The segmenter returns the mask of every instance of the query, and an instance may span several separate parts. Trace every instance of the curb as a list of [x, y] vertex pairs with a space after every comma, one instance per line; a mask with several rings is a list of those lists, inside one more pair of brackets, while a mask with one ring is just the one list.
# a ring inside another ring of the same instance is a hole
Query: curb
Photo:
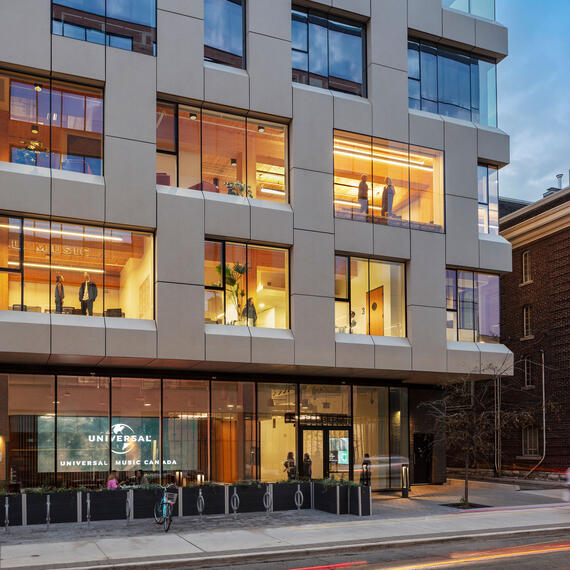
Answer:
[[538, 536], [554, 534], [564, 531], [570, 531], [570, 526], [563, 525], [556, 527], [538, 527], [515, 530], [440, 536], [435, 535], [423, 538], [370, 541], [359, 543], [349, 543], [332, 545], [308, 546], [302, 546], [277, 550], [273, 549], [239, 553], [230, 553], [218, 555], [199, 555], [179, 556], [175, 558], [143, 559], [126, 562], [115, 560], [102, 561], [98, 563], [89, 562], [82, 565], [72, 564], [52, 564], [28, 566], [3, 566], [4, 570], [9, 570], [17, 568], [29, 570], [53, 570], [57, 569], [76, 570], [103, 570], [172, 568], [202, 568], [205, 564], [212, 566], [239, 564], [286, 559], [290, 561], [296, 558], [325, 553], [354, 553], [380, 549], [387, 549], [395, 547], [412, 546], [463, 541], [480, 540], [486, 538], [511, 538], [529, 535]]

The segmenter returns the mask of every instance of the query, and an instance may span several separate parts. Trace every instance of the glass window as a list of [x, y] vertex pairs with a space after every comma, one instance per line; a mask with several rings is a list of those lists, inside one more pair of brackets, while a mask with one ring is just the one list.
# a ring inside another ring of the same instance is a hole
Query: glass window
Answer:
[[390, 432], [390, 486], [397, 489], [402, 488], [402, 465], [409, 465], [409, 432], [408, 409], [408, 390], [404, 388], [389, 387], [390, 409], [390, 416], [389, 420]]
[[300, 384], [300, 414], [331, 414], [343, 416], [349, 416], [351, 412], [351, 387], [347, 385], [328, 385]]
[[296, 456], [296, 434], [295, 423], [287, 416], [294, 415], [296, 410], [296, 385], [290, 384], [257, 383], [257, 415], [259, 427], [260, 469], [260, 481], [279, 481], [285, 478], [282, 464], [290, 451]]
[[114, 229], [104, 229], [105, 239], [104, 243], [105, 251], [105, 282], [104, 313], [105, 317], [122, 317], [140, 319], [154, 319], [154, 248], [152, 235], [146, 233]]
[[209, 382], [203, 381], [163, 379], [163, 421], [162, 444], [163, 470], [169, 472], [183, 472], [187, 478], [193, 481], [197, 480], [196, 475], [201, 474], [207, 475], [208, 471], [209, 441], [208, 431], [209, 415]]
[[340, 333], [367, 334], [383, 336], [405, 337], [404, 283], [403, 264], [357, 258], [337, 256], [335, 260], [335, 332]]
[[57, 376], [57, 469], [59, 482], [66, 487], [86, 487], [90, 488], [105, 486], [109, 469], [110, 450], [109, 441], [109, 407], [110, 401], [109, 378], [97, 377]]
[[160, 421], [161, 383], [160, 379], [134, 378], [112, 378], [111, 383], [112, 388], [111, 407], [111, 449], [112, 469], [119, 471], [119, 480], [130, 481], [135, 475], [135, 471], [141, 470], [148, 473], [149, 483], [160, 476], [151, 476], [160, 472], [161, 451], [160, 444]]
[[448, 341], [457, 341], [457, 271], [453, 270], [446, 270], [446, 297], [447, 319], [447, 323], [446, 328]]
[[522, 267], [522, 283], [527, 283], [532, 280], [531, 269], [531, 255], [530, 251], [523, 252], [521, 257]]
[[24, 245], [23, 258], [23, 295], [24, 301], [23, 310], [31, 312], [49, 312], [50, 308], [50, 251], [51, 231], [49, 221], [26, 219], [23, 222]]
[[292, 55], [293, 81], [323, 88], [346, 92], [364, 96], [365, 92], [365, 26], [360, 23], [326, 15], [316, 11], [293, 7], [292, 14]]
[[161, 185], [170, 186], [177, 186], [177, 140], [176, 105], [163, 103], [157, 104], [156, 119], [156, 142], [157, 146], [156, 165], [156, 183]]
[[180, 170], [178, 184], [174, 179], [172, 185], [183, 188], [198, 189], [208, 189], [215, 191], [214, 186], [202, 180], [201, 149], [201, 127], [202, 117], [200, 109], [182, 105], [178, 105], [178, 145], [176, 150], [178, 151], [178, 162]]
[[458, 310], [458, 340], [472, 342], [476, 340], [475, 335], [475, 299], [473, 273], [465, 271], [457, 271], [457, 288]]
[[22, 488], [54, 485], [55, 429], [55, 378], [51, 376], [10, 374], [12, 375], [0, 375], [0, 380], [7, 402], [7, 432], [5, 436], [9, 469], [5, 479]]
[[0, 217], [0, 310], [20, 310], [22, 305], [21, 286], [22, 269], [20, 257], [21, 251], [22, 223], [19, 218]]
[[497, 126], [496, 77], [496, 62], [473, 57], [469, 53], [419, 40], [408, 41], [409, 108], [419, 108], [423, 110], [491, 126]]
[[244, 48], [244, 9], [242, 0], [204, 0], [204, 58], [208, 61], [216, 62], [239, 68], [245, 67]]
[[251, 382], [232, 382], [212, 381], [211, 386], [211, 477], [212, 481], [230, 483], [242, 480], [256, 479], [257, 447], [255, 416], [255, 384]]
[[524, 382], [524, 386], [527, 387], [533, 386], [532, 373], [532, 361], [530, 357], [526, 356], [523, 360], [523, 368]]
[[478, 203], [479, 233], [498, 235], [499, 228], [498, 225], [498, 170], [496, 167], [484, 165], [478, 165]]
[[115, 0], [111, 2], [103, 0], [52, 0], [52, 33], [100, 44], [149, 55], [156, 55], [156, 0]]
[[487, 342], [498, 343], [500, 336], [500, 329], [499, 316], [500, 312], [499, 291], [499, 276], [480, 273], [475, 273], [477, 296], [478, 324], [479, 342]]
[[534, 426], [529, 426], [522, 429], [522, 456], [537, 457], [539, 456], [539, 431], [538, 427]]
[[531, 305], [523, 305], [523, 339], [532, 335], [532, 331], [531, 320], [532, 309]]
[[33, 166], [65, 170], [98, 175], [102, 175], [102, 164], [103, 146], [102, 138], [103, 122], [103, 99], [102, 90], [93, 88], [46, 80], [2, 72], [0, 76], [0, 80], [8, 90], [10, 103], [4, 110], [0, 109], [0, 160]]
[[493, 20], [495, 19], [495, 0], [442, 0], [443, 7], [450, 8], [477, 16]]
[[[289, 283], [288, 250], [282, 249], [233, 243], [205, 241], [205, 321], [211, 323], [272, 328], [289, 328]], [[221, 269], [223, 264], [225, 269], [222, 275]]]

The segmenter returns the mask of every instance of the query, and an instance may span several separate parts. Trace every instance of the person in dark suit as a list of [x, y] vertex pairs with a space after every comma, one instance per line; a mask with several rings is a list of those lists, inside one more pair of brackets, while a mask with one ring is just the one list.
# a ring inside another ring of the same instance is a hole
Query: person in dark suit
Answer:
[[64, 293], [64, 288], [63, 283], [64, 279], [62, 275], [57, 275], [56, 278], [55, 292], [54, 293], [55, 297], [55, 301], [56, 313], [60, 314], [62, 313], [63, 301], [65, 296]]
[[84, 273], [84, 280], [79, 289], [79, 298], [81, 305], [81, 315], [88, 315], [93, 316], [93, 304], [96, 299], [98, 294], [97, 287], [94, 281], [92, 281], [88, 273]]

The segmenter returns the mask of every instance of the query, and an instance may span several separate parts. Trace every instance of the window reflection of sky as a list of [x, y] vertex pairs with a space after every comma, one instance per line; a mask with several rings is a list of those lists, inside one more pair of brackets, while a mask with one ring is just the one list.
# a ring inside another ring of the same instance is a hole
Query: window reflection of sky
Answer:
[[242, 30], [243, 26], [242, 22], [243, 10], [240, 1], [239, 3], [231, 0], [205, 0], [204, 7], [204, 41], [205, 45], [230, 53], [240, 56], [243, 56], [243, 35]]
[[61, 5], [85, 12], [123, 21], [130, 22], [151, 27], [156, 27], [156, 0], [114, 0], [105, 2], [105, 0], [56, 0], [55, 4]]

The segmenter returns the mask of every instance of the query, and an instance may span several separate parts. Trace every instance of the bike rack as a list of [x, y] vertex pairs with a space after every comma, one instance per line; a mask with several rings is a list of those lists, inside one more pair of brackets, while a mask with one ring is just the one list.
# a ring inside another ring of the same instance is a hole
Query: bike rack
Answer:
[[128, 490], [126, 496], [126, 502], [125, 507], [126, 513], [126, 524], [128, 527], [129, 523], [129, 522], [132, 518], [133, 510], [133, 504], [132, 506], [133, 498], [133, 494], [132, 490]]
[[88, 528], [90, 526], [91, 516], [91, 503], [90, 492], [87, 492], [86, 499], [86, 516], [87, 524]]
[[49, 530], [51, 519], [51, 496], [48, 494], [46, 497], [46, 530]]
[[300, 511], [301, 507], [303, 504], [304, 500], [304, 496], [301, 490], [300, 485], [299, 483], [297, 486], [297, 490], [294, 495], [294, 501], [298, 511]]
[[202, 489], [200, 488], [199, 488], [198, 495], [196, 502], [197, 511], [198, 511], [200, 518], [200, 522], [202, 522], [202, 519], [205, 508], [205, 500], [202, 493]]
[[9, 523], [9, 497], [7, 494], [5, 497], [5, 519], [4, 524], [6, 533], [8, 531]]
[[266, 491], [263, 496], [263, 504], [266, 511], [266, 516], [269, 517], [269, 515], [272, 511], [273, 507], [273, 498], [271, 484], [267, 484], [266, 487]]
[[237, 492], [237, 487], [234, 487], [234, 490], [230, 500], [231, 507], [233, 511], [234, 518], [237, 518], [237, 512], [239, 508], [240, 504], [240, 501], [239, 496]]

